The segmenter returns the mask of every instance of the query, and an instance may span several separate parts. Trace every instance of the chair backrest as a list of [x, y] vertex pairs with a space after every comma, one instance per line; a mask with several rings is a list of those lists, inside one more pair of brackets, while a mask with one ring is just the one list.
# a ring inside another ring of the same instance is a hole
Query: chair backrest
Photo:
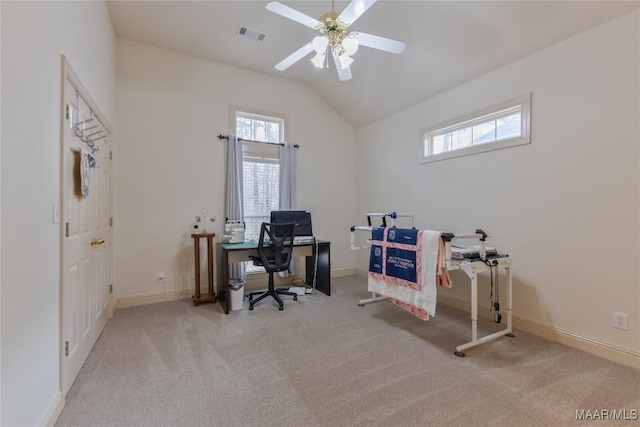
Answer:
[[[263, 222], [261, 225], [260, 235], [257, 250], [262, 264], [267, 272], [271, 272], [284, 271], [288, 269], [291, 261], [293, 248], [293, 240], [295, 223], [280, 223], [276, 224]], [[274, 230], [277, 226], [277, 236]]]

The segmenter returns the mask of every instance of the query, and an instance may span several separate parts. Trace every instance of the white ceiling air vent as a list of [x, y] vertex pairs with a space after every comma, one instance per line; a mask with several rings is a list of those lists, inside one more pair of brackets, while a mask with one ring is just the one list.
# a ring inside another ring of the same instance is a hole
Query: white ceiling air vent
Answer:
[[262, 41], [266, 38], [266, 34], [261, 33], [255, 30], [253, 30], [243, 26], [238, 27], [238, 34], [252, 38], [257, 40]]

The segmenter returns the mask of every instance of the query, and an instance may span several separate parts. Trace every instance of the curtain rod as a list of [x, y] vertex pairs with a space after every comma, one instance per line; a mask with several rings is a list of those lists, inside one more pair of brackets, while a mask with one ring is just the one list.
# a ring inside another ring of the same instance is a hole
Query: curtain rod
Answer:
[[[248, 142], [257, 143], [277, 145], [284, 146], [284, 143], [274, 143], [262, 141], [248, 140], [249, 139], [238, 138], [238, 140]], [[222, 140], [223, 139], [229, 139], [229, 135], [218, 134], [218, 139]], [[298, 144], [294, 144], [295, 149], [300, 147]]]

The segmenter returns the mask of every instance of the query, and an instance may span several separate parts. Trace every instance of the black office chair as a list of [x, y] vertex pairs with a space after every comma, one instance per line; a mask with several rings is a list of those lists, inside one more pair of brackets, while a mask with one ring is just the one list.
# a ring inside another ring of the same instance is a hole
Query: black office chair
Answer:
[[[278, 295], [289, 295], [294, 297], [293, 299], [297, 301], [297, 293], [274, 288], [274, 273], [288, 270], [291, 261], [293, 248], [293, 238], [295, 223], [281, 223], [275, 224], [262, 222], [257, 250], [259, 256], [249, 256], [255, 265], [263, 266], [269, 275], [268, 290], [259, 292], [253, 292], [249, 294], [249, 310], [253, 310], [254, 304], [271, 295], [279, 305], [279, 311], [284, 309], [283, 301]], [[257, 298], [253, 299], [253, 295], [259, 295]]]

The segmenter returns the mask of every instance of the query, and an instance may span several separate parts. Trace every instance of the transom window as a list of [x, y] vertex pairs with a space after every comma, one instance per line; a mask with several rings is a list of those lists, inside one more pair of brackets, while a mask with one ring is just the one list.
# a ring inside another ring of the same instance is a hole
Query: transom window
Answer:
[[525, 144], [530, 143], [530, 93], [529, 95], [444, 123], [425, 129], [421, 130], [421, 162], [425, 163]]
[[276, 143], [280, 143], [284, 140], [283, 136], [284, 130], [284, 119], [257, 114], [254, 114], [240, 111], [236, 111], [236, 136], [239, 138], [249, 140]]

